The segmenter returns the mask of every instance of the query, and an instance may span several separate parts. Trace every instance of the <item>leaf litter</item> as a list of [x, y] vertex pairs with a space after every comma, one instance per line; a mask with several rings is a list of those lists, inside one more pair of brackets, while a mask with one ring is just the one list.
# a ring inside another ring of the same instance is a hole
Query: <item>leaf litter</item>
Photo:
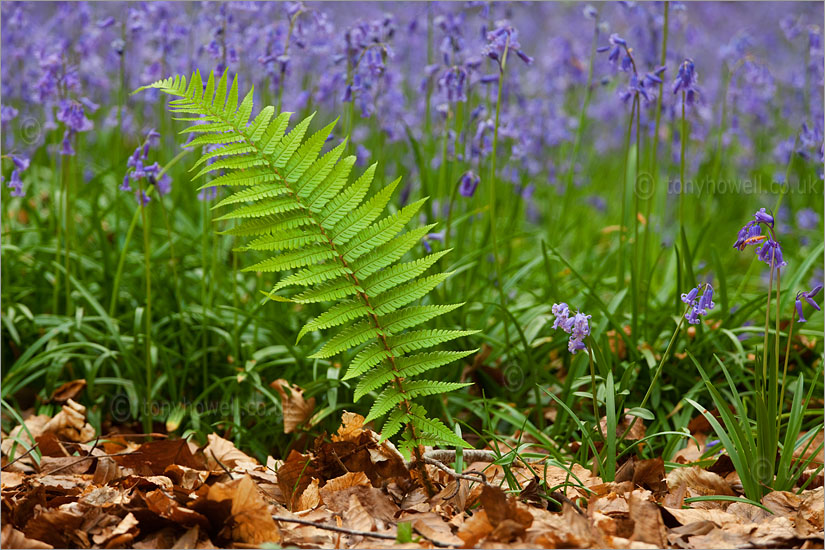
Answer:
[[[267, 545], [306, 548], [681, 548], [823, 548], [823, 476], [814, 477], [801, 492], [770, 491], [757, 506], [743, 501], [738, 477], [724, 453], [708, 467], [697, 466], [698, 455], [687, 449], [676, 456], [677, 467], [666, 473], [664, 460], [630, 458], [619, 467], [614, 482], [606, 482], [577, 463], [564, 469], [548, 461], [513, 462], [509, 470], [484, 458], [484, 452], [465, 451], [467, 467], [460, 473], [432, 458], [425, 466], [435, 494], [429, 495], [418, 468], [411, 468], [391, 442], [381, 440], [359, 414], [345, 412], [337, 433], [318, 437], [303, 453], [293, 449], [283, 461], [269, 457], [263, 465], [217, 434], [210, 434], [205, 445], [155, 434], [153, 438], [117, 434], [97, 437], [86, 420], [84, 407], [72, 400], [74, 385], [62, 393], [62, 409], [53, 417], [31, 415], [2, 439], [2, 548], [252, 548]], [[280, 380], [277, 387], [296, 409], [284, 419], [294, 429], [311, 418], [313, 405], [303, 399], [301, 389]], [[722, 497], [730, 500], [691, 500], [697, 497]], [[509, 491], [508, 478], [522, 488]]]

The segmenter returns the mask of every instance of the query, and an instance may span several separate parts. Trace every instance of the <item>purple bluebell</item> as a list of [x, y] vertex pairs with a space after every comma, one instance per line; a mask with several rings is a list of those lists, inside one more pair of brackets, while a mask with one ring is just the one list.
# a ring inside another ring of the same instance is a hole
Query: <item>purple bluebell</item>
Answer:
[[462, 196], [467, 197], [472, 197], [474, 194], [480, 182], [480, 177], [476, 175], [473, 171], [467, 171], [460, 177], [459, 191]]
[[769, 238], [762, 242], [761, 246], [756, 249], [757, 255], [760, 260], [772, 267], [783, 268], [787, 266], [787, 264], [784, 260], [780, 244], [771, 238]]
[[761, 208], [760, 210], [755, 213], [754, 217], [757, 222], [764, 223], [773, 228], [774, 222], [774, 218], [771, 214], [767, 213], [765, 208]]
[[558, 303], [551, 306], [551, 311], [555, 317], [553, 328], [556, 329], [560, 328], [570, 335], [568, 343], [568, 349], [571, 354], [575, 354], [577, 351], [587, 349], [583, 339], [590, 335], [591, 330], [589, 322], [590, 316], [577, 311], [572, 317], [567, 303]]
[[804, 315], [802, 299], [817, 311], [821, 311], [821, 308], [813, 298], [819, 294], [823, 287], [822, 285], [818, 285], [811, 290], [806, 292], [804, 291], [798, 293], [796, 297], [795, 305], [798, 316], [798, 322], [802, 323], [806, 322]]
[[[700, 317], [708, 314], [709, 310], [713, 309], [716, 305], [713, 301], [713, 287], [708, 283], [692, 288], [690, 292], [682, 295], [680, 299], [690, 307], [684, 316], [689, 324], [700, 324]], [[702, 295], [698, 297], [699, 291], [702, 291]]]

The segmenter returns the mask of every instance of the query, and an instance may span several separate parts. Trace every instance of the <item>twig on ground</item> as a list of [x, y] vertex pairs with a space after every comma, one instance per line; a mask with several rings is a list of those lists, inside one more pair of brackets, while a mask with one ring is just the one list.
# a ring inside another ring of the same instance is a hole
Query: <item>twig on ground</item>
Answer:
[[[350, 529], [336, 526], [317, 523], [308, 520], [272, 515], [273, 521], [280, 522], [294, 523], [302, 525], [311, 526], [320, 529], [356, 536], [361, 536], [396, 541], [397, 535]], [[427, 537], [416, 530], [417, 534], [438, 547], [444, 547], [451, 548], [455, 546], [443, 543]]]

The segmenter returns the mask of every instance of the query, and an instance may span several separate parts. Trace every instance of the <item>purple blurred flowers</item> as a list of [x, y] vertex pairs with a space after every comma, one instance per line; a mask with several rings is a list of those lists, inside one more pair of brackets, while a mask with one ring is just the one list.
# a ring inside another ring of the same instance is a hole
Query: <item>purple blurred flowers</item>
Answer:
[[579, 350], [587, 349], [584, 340], [591, 332], [589, 321], [591, 315], [586, 315], [578, 311], [572, 316], [567, 303], [557, 303], [552, 306], [551, 311], [555, 317], [553, 328], [557, 329], [561, 328], [564, 332], [570, 335], [568, 343], [568, 349], [571, 354], [575, 354]]
[[476, 175], [473, 171], [467, 171], [460, 177], [459, 190], [460, 194], [465, 197], [472, 197], [474, 194], [480, 182], [480, 177]]

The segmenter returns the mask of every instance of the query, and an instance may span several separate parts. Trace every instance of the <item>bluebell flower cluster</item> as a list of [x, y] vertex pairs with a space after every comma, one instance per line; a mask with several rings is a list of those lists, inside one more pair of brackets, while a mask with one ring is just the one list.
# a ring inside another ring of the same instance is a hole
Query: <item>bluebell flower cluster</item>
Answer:
[[11, 190], [11, 196], [20, 197], [25, 196], [21, 174], [28, 169], [30, 162], [28, 158], [20, 155], [11, 155], [10, 158], [14, 164], [14, 168], [11, 174], [10, 179], [7, 185]]
[[589, 322], [591, 315], [586, 315], [578, 311], [572, 315], [569, 306], [565, 303], [557, 303], [552, 306], [551, 311], [555, 317], [553, 328], [557, 329], [561, 328], [564, 332], [570, 335], [568, 342], [568, 349], [571, 354], [575, 354], [577, 351], [586, 349], [585, 338], [590, 335], [591, 330]]
[[608, 52], [608, 61], [619, 68], [623, 72], [630, 73], [628, 87], [618, 93], [624, 103], [637, 96], [641, 97], [647, 102], [651, 102], [655, 97], [652, 89], [663, 82], [661, 77], [667, 67], [661, 66], [640, 76], [632, 53], [632, 49], [628, 47], [627, 41], [614, 32], [609, 38], [609, 45], [597, 48], [597, 52], [601, 53]]
[[[127, 161], [127, 172], [124, 176], [122, 183], [119, 189], [126, 192], [134, 191], [130, 183], [145, 180], [148, 184], [157, 186], [157, 191], [161, 196], [167, 194], [171, 189], [171, 178], [166, 172], [158, 178], [162, 168], [157, 162], [147, 164], [150, 149], [159, 142], [160, 134], [154, 130], [149, 130], [143, 143], [137, 147]], [[134, 190], [137, 198], [145, 206], [150, 200], [144, 189], [139, 188]]]
[[[685, 314], [685, 318], [689, 324], [700, 324], [700, 317], [707, 315], [709, 311], [715, 307], [715, 302], [713, 302], [713, 296], [714, 290], [711, 284], [704, 284], [693, 288], [687, 293], [681, 295], [681, 301], [691, 307]], [[698, 296], [700, 291], [702, 291], [702, 295]]]
[[696, 73], [694, 61], [688, 58], [683, 61], [680, 66], [672, 88], [673, 94], [677, 94], [679, 91], [683, 91], [685, 95], [685, 101], [687, 105], [693, 105], [698, 94], [697, 82], [698, 78], [698, 74]]
[[529, 65], [533, 63], [534, 59], [521, 50], [521, 45], [518, 40], [518, 31], [508, 22], [499, 22], [497, 27], [486, 34], [487, 43], [482, 50], [483, 55], [497, 62], [501, 68], [506, 52], [514, 52], [525, 64]]
[[[742, 252], [748, 246], [755, 245], [758, 258], [772, 268], [780, 269], [786, 267], [780, 243], [775, 239], [774, 230], [775, 219], [773, 215], [767, 212], [765, 208], [762, 208], [754, 214], [754, 219], [745, 224], [738, 232], [737, 239], [733, 247]], [[762, 226], [768, 229], [768, 235], [762, 235]]]

